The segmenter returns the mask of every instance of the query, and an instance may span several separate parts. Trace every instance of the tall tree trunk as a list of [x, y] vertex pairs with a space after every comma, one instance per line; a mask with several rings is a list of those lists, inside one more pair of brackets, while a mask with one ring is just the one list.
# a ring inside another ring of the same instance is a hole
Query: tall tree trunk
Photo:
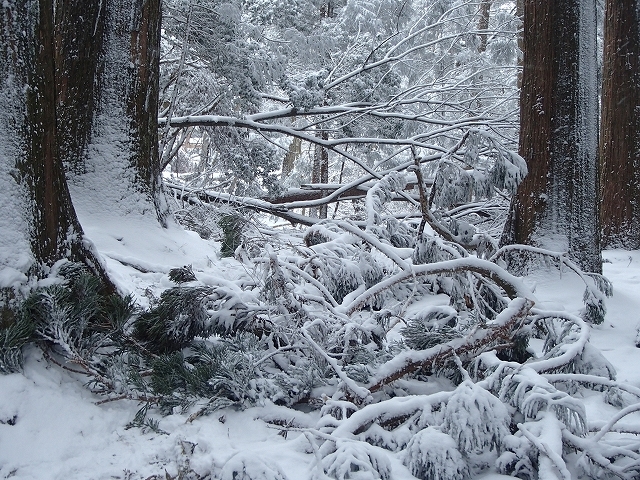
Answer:
[[55, 0], [55, 53], [57, 97], [56, 114], [61, 157], [67, 168], [78, 174], [85, 173], [85, 158], [91, 137], [94, 115], [99, 97], [98, 83], [104, 45], [105, 10], [101, 2], [87, 2], [83, 0]]
[[112, 287], [94, 256], [83, 244], [83, 235], [64, 171], [65, 161], [71, 174], [102, 213], [110, 211], [118, 201], [129, 203], [126, 208], [162, 212], [158, 194], [159, 178], [157, 143], [157, 109], [160, 12], [159, 0], [139, 0], [132, 2], [112, 0], [87, 4], [78, 0], [6, 0], [0, 8], [0, 219], [0, 268], [9, 273], [0, 275], [0, 290], [26, 281], [28, 275], [42, 276], [54, 262], [64, 258], [86, 263]]
[[[328, 151], [323, 147], [319, 145], [316, 145], [314, 154], [311, 183], [327, 184], [328, 182], [329, 158]], [[327, 219], [327, 205], [323, 205], [316, 209], [314, 209], [319, 219]], [[324, 140], [329, 140], [328, 132], [323, 131], [318, 135]], [[323, 196], [326, 196], [326, 192], [323, 192]]]
[[526, 0], [524, 7], [524, 66], [520, 108], [521, 114], [520, 153], [527, 162], [529, 173], [519, 188], [512, 202], [510, 216], [503, 237], [503, 243], [523, 243], [559, 251], [566, 251], [586, 271], [601, 272], [597, 192], [597, 117], [595, 0], [565, 0], [561, 2], [545, 2]]
[[[82, 173], [72, 176], [72, 196], [82, 204], [80, 217], [110, 213], [114, 216], [134, 214], [145, 215], [152, 210], [163, 225], [166, 220], [166, 206], [161, 189], [161, 167], [158, 149], [157, 111], [159, 94], [160, 0], [104, 0], [99, 3], [104, 12], [99, 15], [94, 25], [87, 24], [91, 30], [104, 28], [103, 47], [96, 73], [97, 102], [87, 156], [83, 163]], [[96, 196], [95, 191], [100, 191], [101, 195]]]
[[63, 258], [79, 261], [87, 260], [87, 254], [82, 246], [82, 232], [70, 196], [59, 151], [56, 115], [57, 110], [54, 53], [54, 0], [17, 0], [4, 2], [0, 16], [0, 43], [3, 47], [0, 62], [0, 76], [2, 83], [2, 118], [0, 122], [0, 138], [3, 145], [0, 151], [0, 185], [3, 192], [0, 214], [0, 265], [28, 274], [41, 275], [56, 261]]
[[636, 0], [607, 0], [605, 9], [601, 139], [600, 150], [600, 178], [602, 241], [604, 246], [632, 249], [640, 249], [640, 2]]
[[478, 23], [478, 31], [486, 33], [480, 33], [479, 38], [480, 42], [478, 48], [478, 52], [481, 53], [486, 51], [488, 40], [487, 36], [487, 32], [489, 27], [490, 16], [490, 12], [492, 0], [482, 0], [480, 4], [479, 18]]

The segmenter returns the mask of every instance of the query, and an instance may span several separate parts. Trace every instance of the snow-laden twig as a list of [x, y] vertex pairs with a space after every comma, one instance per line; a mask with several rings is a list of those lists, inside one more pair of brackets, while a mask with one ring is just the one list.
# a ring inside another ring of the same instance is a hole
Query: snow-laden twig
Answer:
[[344, 230], [360, 238], [374, 247], [389, 258], [405, 272], [411, 272], [411, 265], [400, 257], [394, 250], [393, 246], [384, 244], [372, 235], [368, 234], [357, 227], [345, 221], [334, 221], [334, 223]]
[[640, 398], [640, 388], [603, 377], [594, 375], [571, 373], [545, 373], [541, 375], [551, 383], [562, 382], [577, 382], [589, 384], [600, 385], [617, 388], [634, 395]]
[[543, 319], [552, 318], [562, 319], [572, 322], [580, 329], [578, 337], [574, 342], [570, 343], [564, 342], [554, 348], [551, 352], [541, 359], [528, 363], [527, 366], [540, 373], [563, 367], [576, 357], [581, 354], [589, 340], [590, 334], [590, 327], [584, 320], [577, 316], [564, 311], [547, 311], [534, 308], [530, 311], [535, 316], [533, 320], [534, 323]]
[[596, 442], [603, 438], [619, 420], [630, 414], [635, 412], [640, 411], [640, 402], [635, 404], [631, 405], [616, 413], [600, 430], [592, 439]]
[[637, 478], [638, 473], [640, 473], [640, 466], [636, 465], [632, 470], [628, 470], [625, 466], [616, 465], [609, 459], [618, 456], [623, 456], [638, 459], [637, 453], [628, 450], [610, 446], [602, 442], [594, 442], [592, 438], [583, 438], [572, 433], [565, 429], [562, 431], [563, 441], [573, 448], [579, 451], [598, 465], [603, 468], [624, 480], [632, 480]]
[[[552, 413], [546, 412], [540, 421], [540, 425], [535, 424], [539, 422], [531, 422], [527, 424], [518, 424], [519, 431], [537, 448], [543, 458], [539, 458], [539, 479], [552, 480], [552, 476], [559, 479], [555, 474], [556, 470], [560, 475], [563, 480], [571, 480], [572, 478], [561, 455], [557, 452], [562, 450], [562, 434], [563, 426]], [[535, 425], [540, 431], [539, 436], [534, 435], [528, 428]]]

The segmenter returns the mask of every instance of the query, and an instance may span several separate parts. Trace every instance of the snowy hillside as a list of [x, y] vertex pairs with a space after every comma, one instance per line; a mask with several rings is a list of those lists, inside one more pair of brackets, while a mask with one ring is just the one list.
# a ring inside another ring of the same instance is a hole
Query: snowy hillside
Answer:
[[[185, 479], [208, 478], [257, 480], [327, 478], [325, 471], [335, 478], [367, 478], [413, 479], [410, 462], [405, 461], [405, 452], [354, 441], [359, 437], [350, 433], [341, 437], [335, 433], [347, 424], [338, 422], [332, 436], [339, 438], [336, 451], [327, 451], [321, 440], [328, 437], [324, 410], [303, 405], [294, 409], [265, 402], [241, 411], [231, 406], [200, 417], [194, 411], [163, 416], [151, 410], [148, 415], [159, 422], [154, 428], [129, 427], [141, 405], [131, 400], [106, 400], [85, 388], [86, 377], [63, 369], [47, 360], [38, 348], [28, 347], [23, 374], [0, 375], [0, 478], [32, 480], [66, 479]], [[121, 222], [85, 228], [106, 262], [107, 269], [124, 293], [133, 293], [140, 304], [146, 307], [150, 298], [172, 285], [166, 274], [172, 268], [191, 264], [200, 282], [236, 281], [245, 271], [245, 267], [233, 259], [217, 259], [219, 245], [175, 226], [166, 230], [141, 223]], [[573, 397], [586, 408], [589, 430], [598, 429], [617, 416], [623, 406], [638, 410], [638, 398], [628, 392], [640, 393], [640, 350], [634, 346], [640, 315], [640, 252], [605, 251], [604, 274], [614, 283], [614, 296], [606, 300], [608, 313], [603, 324], [591, 327], [591, 341], [617, 369], [617, 381], [629, 385], [627, 393], [619, 389], [620, 405], [615, 407], [605, 400], [606, 393], [581, 388]], [[536, 307], [552, 310], [580, 311], [584, 284], [568, 273], [559, 274], [556, 270], [525, 278], [525, 283], [540, 300]], [[451, 396], [452, 384], [432, 376], [420, 386], [421, 393], [378, 403], [380, 416], [416, 401], [437, 404]], [[448, 443], [438, 436], [451, 438], [430, 426], [411, 440], [407, 449], [436, 448], [446, 456]], [[640, 414], [632, 413], [611, 427], [640, 432]], [[363, 459], [377, 467], [378, 477], [366, 468], [356, 472], [352, 466]], [[498, 479], [497, 469], [489, 464], [481, 474]], [[485, 401], [470, 383], [469, 394], [476, 403]], [[392, 440], [381, 427], [377, 433], [380, 445]], [[477, 446], [476, 457], [488, 454], [487, 461], [495, 463], [495, 456]], [[400, 438], [411, 438], [407, 431], [393, 434]], [[542, 349], [541, 340], [533, 340], [532, 347]], [[553, 440], [540, 433], [541, 441]], [[579, 472], [572, 471], [571, 478], [578, 478]], [[450, 478], [457, 478], [454, 471], [449, 471]]]

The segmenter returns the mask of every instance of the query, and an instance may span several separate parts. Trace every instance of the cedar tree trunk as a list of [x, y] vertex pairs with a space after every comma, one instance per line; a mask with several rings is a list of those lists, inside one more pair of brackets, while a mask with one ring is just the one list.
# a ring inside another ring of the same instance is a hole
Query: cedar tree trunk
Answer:
[[527, 244], [558, 251], [565, 251], [584, 271], [601, 272], [597, 192], [597, 135], [596, 39], [595, 0], [579, 0], [547, 1], [527, 0], [524, 4], [524, 41], [523, 80], [520, 105], [521, 116], [520, 153], [527, 162], [529, 173], [520, 186], [512, 202], [510, 214], [502, 242]]
[[603, 246], [615, 248], [640, 249], [640, 17], [638, 0], [607, 0], [605, 10], [601, 137], [600, 152], [600, 181], [602, 238]]

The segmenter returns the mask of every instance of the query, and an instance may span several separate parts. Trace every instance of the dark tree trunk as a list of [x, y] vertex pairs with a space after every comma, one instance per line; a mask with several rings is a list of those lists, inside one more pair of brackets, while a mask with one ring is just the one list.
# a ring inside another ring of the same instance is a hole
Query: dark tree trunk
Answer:
[[56, 0], [55, 17], [55, 49], [57, 100], [57, 125], [61, 157], [67, 168], [77, 174], [84, 173], [87, 147], [90, 142], [95, 111], [97, 106], [99, 95], [98, 85], [99, 69], [102, 64], [104, 41], [105, 11], [101, 2], [87, 2], [83, 0]]
[[479, 41], [478, 52], [482, 53], [486, 51], [488, 40], [487, 36], [487, 32], [489, 27], [490, 16], [490, 12], [492, 0], [482, 0], [480, 4], [479, 18], [478, 23], [478, 31], [481, 32], [479, 36]]
[[522, 243], [566, 252], [586, 271], [601, 272], [599, 239], [597, 188], [597, 105], [595, 40], [595, 0], [566, 0], [559, 2], [528, 0], [524, 6], [524, 66], [520, 109], [521, 113], [520, 154], [526, 159], [529, 171], [512, 202], [510, 216], [503, 238], [503, 243]]
[[600, 150], [600, 181], [602, 238], [603, 246], [632, 249], [640, 248], [640, 17], [638, 0], [607, 0], [605, 9], [601, 139]]
[[[162, 213], [159, 191], [160, 174], [157, 145], [157, 119], [160, 12], [159, 0], [83, 2], [76, 0], [6, 0], [0, 8], [0, 195], [0, 266], [18, 272], [9, 276], [14, 281], [26, 281], [25, 275], [44, 275], [53, 263], [64, 258], [85, 263], [112, 287], [94, 256], [83, 244], [83, 232], [70, 194], [64, 167], [66, 163], [71, 176], [87, 177], [92, 174], [99, 182], [87, 182], [85, 190], [103, 212], [113, 210], [112, 198], [128, 200], [134, 191], [142, 191], [151, 207]], [[110, 190], [113, 184], [122, 189], [115, 195]], [[102, 141], [102, 150], [96, 147], [96, 137]], [[88, 166], [89, 158], [102, 159]], [[138, 195], [134, 202], [143, 204]]]
[[[39, 275], [59, 259], [66, 258], [76, 261], [87, 260], [81, 244], [82, 231], [72, 204], [59, 151], [56, 115], [57, 110], [54, 53], [54, 9], [53, 0], [23, 0], [5, 3], [2, 10], [0, 37], [3, 48], [3, 55], [0, 61], [0, 75], [5, 83], [5, 93], [10, 97], [7, 115], [11, 119], [4, 119], [0, 128], [0, 136], [13, 145], [12, 152], [14, 156], [3, 156], [0, 161], [7, 165], [13, 164], [15, 179], [27, 200], [21, 211], [29, 244], [27, 250], [34, 260], [28, 273]], [[20, 199], [10, 198], [4, 201], [20, 203]]]
[[[314, 154], [311, 183], [328, 184], [329, 159], [328, 151], [323, 147], [316, 145]], [[317, 215], [319, 219], [327, 219], [327, 205], [322, 205], [317, 210]], [[319, 136], [324, 140], [329, 140], [328, 132], [322, 131]], [[322, 196], [326, 196], [325, 192]]]
[[159, 62], [160, 58], [161, 0], [130, 0], [123, 3], [132, 13], [123, 17], [123, 21], [130, 21], [130, 61], [133, 66], [130, 79], [131, 86], [128, 90], [128, 109], [132, 124], [133, 138], [137, 140], [133, 145], [133, 159], [140, 179], [149, 196], [153, 198], [159, 216], [162, 217], [164, 213], [157, 203], [161, 180], [161, 175], [158, 145]]

